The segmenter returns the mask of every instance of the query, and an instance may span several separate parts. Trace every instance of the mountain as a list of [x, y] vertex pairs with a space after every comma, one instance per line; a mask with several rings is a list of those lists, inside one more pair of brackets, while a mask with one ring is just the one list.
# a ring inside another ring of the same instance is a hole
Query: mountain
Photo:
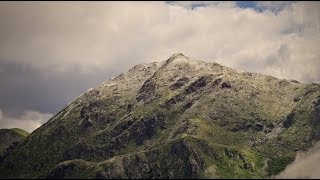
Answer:
[[3, 154], [6, 149], [11, 145], [18, 142], [22, 139], [29, 135], [29, 133], [28, 132], [18, 128], [14, 128], [10, 129], [0, 129], [0, 155]]
[[293, 162], [298, 151], [307, 150], [320, 139], [320, 85], [316, 83], [305, 84], [294, 80], [286, 80], [254, 73], [239, 71], [213, 63], [209, 63], [191, 59], [180, 53], [172, 55], [167, 61], [136, 65], [127, 72], [109, 80], [81, 95], [53, 116], [49, 121], [33, 132], [2, 158], [0, 165], [1, 177], [18, 178], [247, 178], [263, 178], [279, 174], [289, 164]]
[[281, 179], [318, 179], [320, 176], [320, 169], [319, 165], [320, 159], [320, 145], [318, 142], [314, 147], [310, 148], [307, 152], [299, 152], [296, 157], [295, 161], [286, 167], [287, 168], [274, 178]]

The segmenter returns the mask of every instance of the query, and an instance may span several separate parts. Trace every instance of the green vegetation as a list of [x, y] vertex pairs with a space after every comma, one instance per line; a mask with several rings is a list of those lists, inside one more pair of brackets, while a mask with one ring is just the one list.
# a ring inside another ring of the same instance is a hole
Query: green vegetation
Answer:
[[294, 158], [294, 156], [284, 156], [282, 157], [274, 157], [268, 162], [268, 166], [267, 171], [268, 173], [274, 175], [274, 174], [278, 174], [285, 169], [286, 166], [292, 162], [293, 162]]
[[46, 123], [16, 145], [0, 162], [1, 178], [105, 178], [265, 178], [279, 173], [294, 159], [297, 151], [307, 149], [320, 138], [319, 128], [320, 108], [320, 84], [304, 84], [246, 72], [241, 72], [213, 63], [191, 60], [177, 53], [166, 62], [137, 65], [127, 72], [105, 82], [98, 87], [83, 94], [59, 112]]
[[17, 133], [22, 137], [23, 137], [23, 138], [28, 136], [30, 133], [24, 130], [17, 128], [12, 128], [12, 130], [13, 130]]
[[14, 129], [0, 129], [0, 155], [2, 155], [7, 148], [14, 143], [18, 142], [19, 141], [29, 135], [29, 133], [21, 129], [17, 128], [12, 128]]

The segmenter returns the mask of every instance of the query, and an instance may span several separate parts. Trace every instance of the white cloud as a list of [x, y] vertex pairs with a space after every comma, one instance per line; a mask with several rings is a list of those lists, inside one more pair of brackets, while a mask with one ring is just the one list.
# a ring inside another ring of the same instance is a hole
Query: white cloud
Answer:
[[23, 112], [23, 114], [21, 116], [17, 117], [12, 117], [5, 115], [1, 109], [0, 110], [0, 129], [7, 128], [19, 128], [27, 131], [31, 133], [34, 130], [39, 127], [48, 120], [53, 115], [51, 114], [45, 113], [41, 113], [36, 111], [32, 111], [30, 110]]
[[288, 165], [286, 169], [277, 176], [275, 177], [278, 179], [316, 179], [320, 177], [320, 168], [319, 164], [320, 160], [320, 144], [318, 143], [312, 148], [306, 152], [302, 152], [298, 153], [295, 160], [292, 164]]
[[215, 6], [224, 7], [235, 7], [236, 5], [237, 4], [233, 1], [172, 1], [174, 2], [169, 2], [169, 4], [172, 4], [181, 6], [188, 9], [196, 8], [201, 7]]
[[[164, 60], [174, 53], [181, 52], [190, 57], [207, 61], [214, 61], [235, 68], [272, 75], [281, 78], [295, 79], [306, 82], [315, 81], [320, 82], [320, 10], [320, 2], [268, 3], [258, 3], [258, 6], [266, 8], [266, 11], [259, 12], [252, 9], [243, 9], [236, 6], [234, 2], [223, 3], [219, 2], [175, 2], [177, 4], [161, 2], [0, 2], [0, 21], [1, 25], [0, 34], [0, 60], [7, 60], [28, 63], [45, 70], [52, 70], [67, 71], [75, 65], [79, 65], [82, 72], [92, 72], [97, 68], [103, 69], [112, 68], [122, 72], [123, 63], [132, 66], [138, 63]], [[189, 7], [202, 4], [207, 6], [193, 9]], [[269, 11], [281, 6], [277, 13]]]

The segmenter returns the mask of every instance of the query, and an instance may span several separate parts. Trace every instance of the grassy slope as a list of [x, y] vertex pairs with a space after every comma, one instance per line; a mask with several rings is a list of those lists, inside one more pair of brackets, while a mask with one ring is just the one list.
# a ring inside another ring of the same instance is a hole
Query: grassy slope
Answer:
[[0, 151], [1, 153], [13, 143], [18, 141], [22, 138], [24, 138], [30, 134], [28, 132], [18, 128], [13, 128], [11, 129], [0, 129], [0, 136], [1, 141], [0, 146]]
[[28, 136], [30, 133], [24, 130], [17, 128], [12, 128], [12, 130], [13, 130], [17, 133], [22, 137], [24, 138]]
[[[196, 67], [184, 62], [171, 62], [160, 67], [154, 74], [157, 65], [136, 66], [127, 73], [111, 80], [93, 91], [85, 93], [63, 109], [47, 123], [39, 128], [16, 148], [11, 155], [6, 158], [1, 169], [5, 177], [46, 177], [48, 173], [54, 177], [58, 176], [65, 177], [145, 177], [239, 177], [243, 178], [252, 177], [260, 178], [279, 173], [294, 158], [296, 151], [310, 147], [314, 140], [320, 139], [316, 129], [319, 128], [319, 109], [315, 103], [320, 96], [319, 84], [311, 84], [307, 85], [252, 73], [239, 73], [216, 64], [196, 63]], [[145, 88], [145, 99], [137, 103], [136, 96], [138, 91], [149, 76], [151, 86]], [[194, 82], [204, 75], [207, 83], [194, 91], [188, 91]], [[168, 87], [184, 76], [188, 77], [189, 81], [181, 87], [173, 90]], [[283, 124], [287, 117], [291, 112], [295, 112], [294, 121], [289, 128], [284, 128]], [[229, 82], [232, 88], [222, 88], [223, 82]], [[82, 110], [88, 106], [90, 111], [85, 115], [81, 115]], [[171, 105], [166, 104], [171, 98], [180, 97], [173, 101]], [[127, 110], [128, 104], [132, 104], [132, 111]], [[214, 81], [220, 78], [221, 82], [215, 85]], [[187, 103], [191, 103], [191, 107], [185, 108]], [[3, 168], [10, 165], [13, 169]], [[152, 89], [152, 82], [157, 87]]]

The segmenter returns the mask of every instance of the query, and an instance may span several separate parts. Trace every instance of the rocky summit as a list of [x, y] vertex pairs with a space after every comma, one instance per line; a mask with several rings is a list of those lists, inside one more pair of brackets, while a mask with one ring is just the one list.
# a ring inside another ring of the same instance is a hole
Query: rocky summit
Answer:
[[0, 166], [0, 178], [266, 178], [281, 173], [289, 163], [294, 161], [297, 152], [307, 150], [320, 139], [320, 85], [316, 83], [305, 84], [294, 80], [287, 80], [259, 74], [235, 70], [215, 63], [209, 63], [189, 58], [180, 53], [172, 55], [167, 61], [137, 65], [128, 71], [103, 83], [99, 86], [84, 93], [52, 117], [49, 121], [33, 132], [1, 157]]

